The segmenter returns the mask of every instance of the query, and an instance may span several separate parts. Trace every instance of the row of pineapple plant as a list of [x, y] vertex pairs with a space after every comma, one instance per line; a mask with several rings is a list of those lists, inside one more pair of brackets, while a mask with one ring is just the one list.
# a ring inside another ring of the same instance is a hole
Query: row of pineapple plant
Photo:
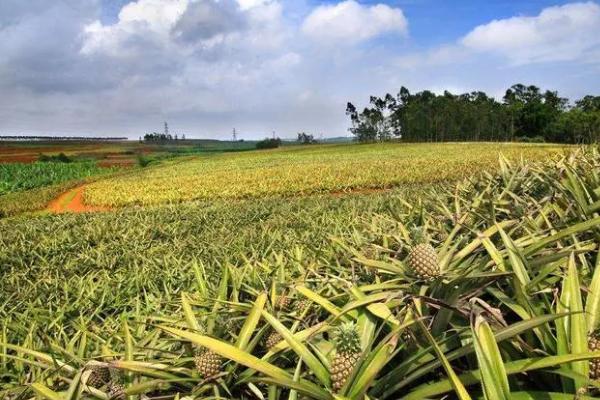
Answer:
[[99, 333], [84, 339], [78, 334], [36, 348], [4, 341], [4, 360], [20, 365], [17, 371], [32, 378], [3, 392], [6, 397], [85, 398], [165, 397], [170, 398], [309, 398], [326, 399], [341, 398], [422, 399], [426, 398], [551, 399], [595, 398], [597, 388], [599, 350], [596, 332], [600, 317], [600, 276], [598, 252], [600, 217], [600, 156], [595, 150], [579, 152], [561, 160], [556, 167], [501, 164], [501, 171], [425, 197], [423, 201], [404, 205], [392, 218], [385, 216], [366, 218], [363, 229], [331, 240], [334, 257], [307, 259], [300, 251], [238, 266], [223, 264], [217, 280], [200, 265], [193, 265], [196, 286], [178, 299], [179, 309], [173, 313], [122, 321], [120, 332], [108, 338]]

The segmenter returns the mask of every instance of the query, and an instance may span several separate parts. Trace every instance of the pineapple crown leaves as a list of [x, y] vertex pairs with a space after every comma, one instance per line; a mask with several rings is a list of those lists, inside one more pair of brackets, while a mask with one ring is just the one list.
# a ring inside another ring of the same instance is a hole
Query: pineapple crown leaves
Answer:
[[356, 329], [355, 323], [348, 322], [344, 323], [338, 327], [335, 338], [336, 350], [341, 353], [359, 353], [361, 349], [361, 343], [359, 335]]
[[410, 229], [410, 236], [412, 240], [415, 245], [427, 243], [428, 238], [427, 237], [424, 227], [420, 226], [416, 226]]

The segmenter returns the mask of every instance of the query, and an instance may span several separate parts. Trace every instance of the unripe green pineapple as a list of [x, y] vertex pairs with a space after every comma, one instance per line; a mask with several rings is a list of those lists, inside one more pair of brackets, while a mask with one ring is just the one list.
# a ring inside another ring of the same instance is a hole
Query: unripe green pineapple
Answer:
[[212, 351], [207, 349], [203, 349], [198, 353], [194, 359], [195, 364], [197, 369], [201, 375], [205, 379], [210, 379], [214, 377], [220, 373], [223, 362], [223, 358], [219, 355]]
[[274, 331], [272, 331], [268, 336], [266, 339], [265, 344], [267, 349], [270, 350], [276, 345], [283, 340], [283, 337], [278, 332]]
[[441, 274], [439, 262], [437, 254], [434, 248], [428, 244], [422, 243], [413, 247], [408, 256], [408, 264], [414, 275], [420, 279], [431, 280], [438, 278]]
[[331, 377], [334, 391], [338, 392], [344, 385], [351, 374], [355, 366], [361, 355], [360, 338], [353, 323], [345, 323], [340, 326], [335, 340], [336, 348], [336, 353], [331, 366]]
[[[596, 358], [589, 361], [589, 376], [592, 380], [596, 380], [600, 379], [600, 358]], [[589, 337], [588, 343], [588, 347], [590, 351], [600, 351], [600, 336], [596, 333]]]
[[97, 389], [101, 387], [108, 382], [111, 378], [109, 368], [101, 365], [90, 365], [87, 369], [91, 370], [91, 374], [89, 376], [87, 380], [87, 385]]

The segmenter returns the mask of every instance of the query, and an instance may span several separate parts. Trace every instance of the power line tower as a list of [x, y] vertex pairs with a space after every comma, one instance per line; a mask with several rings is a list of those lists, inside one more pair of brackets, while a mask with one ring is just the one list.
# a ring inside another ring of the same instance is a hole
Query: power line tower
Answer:
[[235, 128], [233, 128], [233, 130], [232, 135], [234, 143], [236, 140], [237, 142], [237, 133]]
[[168, 124], [165, 120], [164, 125], [164, 132], [165, 136], [167, 136], [168, 138], [169, 132]]
[[275, 131], [273, 129], [272, 134], [272, 138], [275, 139], [276, 137]]

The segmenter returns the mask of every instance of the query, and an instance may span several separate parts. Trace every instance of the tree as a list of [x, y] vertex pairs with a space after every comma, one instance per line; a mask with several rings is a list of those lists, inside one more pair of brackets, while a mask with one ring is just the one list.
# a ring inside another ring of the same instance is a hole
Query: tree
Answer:
[[256, 143], [256, 149], [269, 149], [278, 148], [281, 144], [281, 139], [279, 138], [265, 138], [265, 139]]
[[386, 118], [378, 107], [374, 108], [365, 108], [359, 115], [357, 112], [355, 107], [350, 103], [348, 103], [346, 111], [347, 115], [350, 115], [353, 126], [349, 129], [359, 142], [372, 142], [378, 140], [387, 140], [390, 135], [389, 130], [390, 126]]
[[303, 144], [312, 144], [316, 143], [316, 140], [315, 140], [313, 135], [306, 134], [305, 132], [301, 132], [297, 134], [297, 141]]
[[535, 141], [569, 142], [574, 143], [596, 141], [598, 136], [597, 122], [600, 111], [600, 96], [586, 96], [575, 103], [575, 107], [570, 108], [568, 99], [562, 97], [555, 91], [544, 91], [533, 85], [516, 84], [507, 89], [501, 103], [480, 90], [456, 95], [446, 91], [441, 96], [427, 90], [413, 94], [403, 86], [395, 97], [387, 94], [382, 98], [371, 96], [368, 105], [360, 113], [352, 103], [347, 104], [346, 113], [350, 118], [351, 126], [350, 130], [360, 142], [388, 140], [395, 137], [407, 141], [510, 141], [514, 140]]

